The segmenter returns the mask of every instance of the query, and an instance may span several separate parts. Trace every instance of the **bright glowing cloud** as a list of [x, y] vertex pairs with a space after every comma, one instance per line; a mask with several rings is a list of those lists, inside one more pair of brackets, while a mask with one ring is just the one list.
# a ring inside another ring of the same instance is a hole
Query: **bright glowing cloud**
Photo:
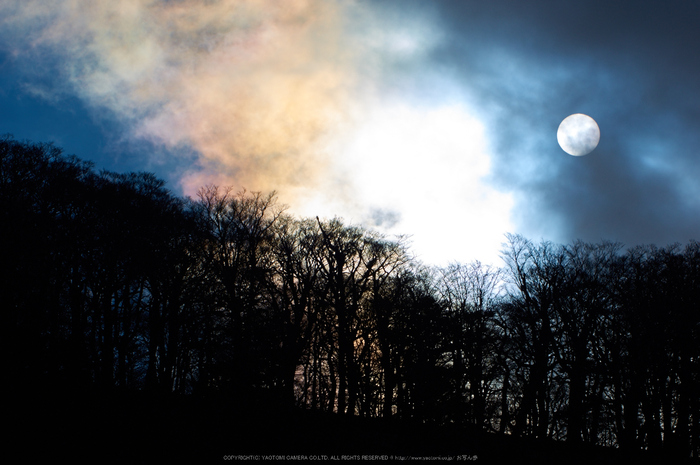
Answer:
[[[326, 202], [327, 214], [341, 214], [347, 218], [390, 233], [409, 235], [420, 260], [433, 264], [446, 264], [451, 261], [468, 261], [477, 259], [483, 262], [496, 264], [504, 233], [510, 230], [510, 211], [513, 201], [510, 195], [495, 190], [486, 183], [491, 168], [487, 142], [482, 124], [460, 105], [426, 108], [397, 103], [380, 102], [372, 109], [349, 143], [337, 149], [342, 153], [335, 166], [336, 174], [329, 179], [339, 180], [353, 196], [333, 203]], [[333, 193], [333, 184], [319, 190], [324, 199], [339, 199]], [[321, 201], [310, 203], [315, 209], [322, 208]]]

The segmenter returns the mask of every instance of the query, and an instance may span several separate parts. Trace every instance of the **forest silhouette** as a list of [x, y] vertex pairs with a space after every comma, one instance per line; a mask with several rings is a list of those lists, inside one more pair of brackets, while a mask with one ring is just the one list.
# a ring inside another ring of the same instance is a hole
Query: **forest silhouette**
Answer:
[[99, 463], [153, 463], [165, 458], [203, 461], [244, 454], [369, 454], [440, 455], [480, 461], [615, 463], [623, 458], [694, 461], [700, 453], [700, 243], [626, 246], [612, 242], [558, 244], [507, 234], [502, 248], [503, 269], [472, 262], [432, 268], [412, 258], [408, 242], [334, 219], [296, 218], [285, 211], [274, 195], [205, 185], [194, 199], [174, 196], [154, 174], [95, 171], [92, 164], [66, 155], [54, 145], [18, 141], [7, 135], [0, 140], [0, 247], [5, 388], [4, 417], [11, 426], [10, 440], [21, 457], [93, 459]]

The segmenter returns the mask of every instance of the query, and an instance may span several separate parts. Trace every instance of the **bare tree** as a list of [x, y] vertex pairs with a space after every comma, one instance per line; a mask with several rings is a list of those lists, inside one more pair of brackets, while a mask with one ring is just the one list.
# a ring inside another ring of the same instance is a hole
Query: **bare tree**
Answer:
[[450, 323], [450, 336], [448, 341], [451, 345], [452, 380], [455, 384], [455, 413], [463, 417], [455, 421], [467, 421], [481, 428], [485, 428], [490, 419], [489, 414], [492, 409], [487, 403], [491, 399], [500, 381], [494, 357], [494, 346], [496, 338], [494, 322], [495, 309], [499, 301], [499, 293], [501, 285], [500, 270], [475, 262], [468, 265], [455, 263], [445, 268], [436, 270], [436, 291], [441, 303], [446, 309]]

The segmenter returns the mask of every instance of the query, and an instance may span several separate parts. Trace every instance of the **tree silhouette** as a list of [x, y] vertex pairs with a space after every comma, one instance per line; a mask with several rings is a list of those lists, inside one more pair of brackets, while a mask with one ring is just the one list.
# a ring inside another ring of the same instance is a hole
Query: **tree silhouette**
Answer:
[[[177, 394], [184, 399], [217, 399], [242, 419], [263, 419], [298, 409], [319, 411], [338, 418], [364, 417], [424, 426], [469, 428], [472, 434], [501, 433], [500, 439], [521, 437], [570, 443], [576, 450], [600, 445], [632, 454], [641, 450], [678, 460], [700, 455], [700, 313], [700, 244], [624, 247], [615, 243], [535, 243], [519, 235], [507, 235], [502, 252], [505, 265], [501, 270], [475, 262], [432, 269], [412, 258], [404, 238], [391, 238], [339, 219], [297, 218], [284, 212], [275, 195], [205, 185], [196, 199], [174, 197], [154, 174], [95, 172], [91, 164], [65, 155], [53, 145], [19, 142], [6, 135], [0, 141], [0, 289], [3, 300], [1, 335], [6, 361], [2, 377], [23, 412], [14, 419], [29, 418], [26, 408], [41, 399], [84, 396], [108, 406], [111, 398], [127, 404], [134, 393], [148, 394], [149, 402], [163, 402]], [[61, 401], [73, 415], [79, 404]], [[118, 416], [111, 407], [104, 407], [110, 419]]]

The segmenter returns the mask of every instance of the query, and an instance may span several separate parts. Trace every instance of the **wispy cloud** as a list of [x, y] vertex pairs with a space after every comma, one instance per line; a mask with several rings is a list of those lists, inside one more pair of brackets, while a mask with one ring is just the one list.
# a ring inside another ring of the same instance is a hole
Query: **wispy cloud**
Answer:
[[126, 0], [117, 2], [97, 2], [89, 0], [70, 0], [50, 2], [28, 0], [2, 9], [4, 20], [23, 32], [15, 42], [16, 49], [59, 58], [59, 69], [70, 92], [76, 93], [97, 110], [107, 110], [129, 126], [131, 135], [173, 148], [186, 144], [200, 154], [199, 167], [187, 174], [183, 182], [188, 190], [212, 177], [255, 190], [266, 190], [312, 182], [324, 166], [323, 137], [346, 117], [350, 91], [356, 84], [353, 62], [357, 59], [345, 32], [349, 5], [319, 0], [291, 0], [272, 2], [255, 0], [179, 1]]

